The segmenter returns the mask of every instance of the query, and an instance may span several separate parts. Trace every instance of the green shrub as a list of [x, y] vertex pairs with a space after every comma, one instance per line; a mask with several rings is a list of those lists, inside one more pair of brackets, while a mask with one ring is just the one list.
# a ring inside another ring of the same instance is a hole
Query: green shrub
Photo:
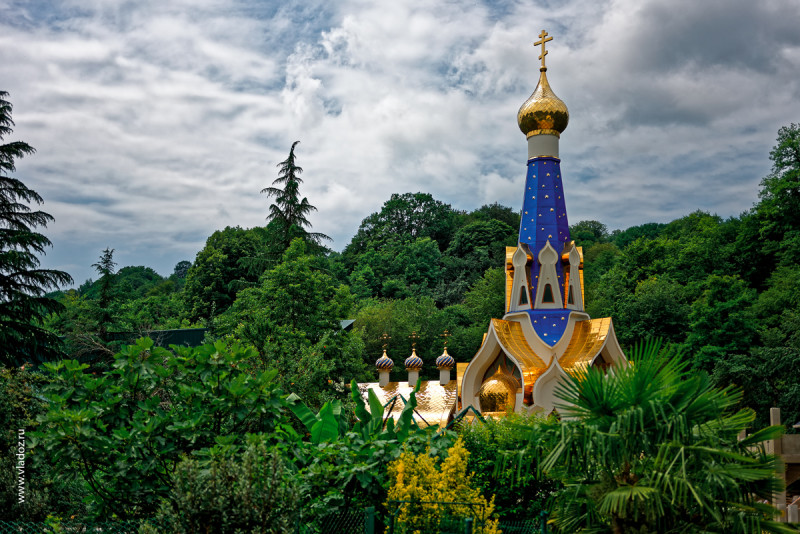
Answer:
[[231, 447], [243, 446], [246, 433], [270, 432], [283, 421], [284, 397], [274, 382], [276, 371], [251, 374], [247, 367], [257, 356], [254, 349], [220, 343], [193, 348], [173, 347], [175, 353], [153, 346], [152, 340], [146, 338], [114, 355], [113, 370], [99, 374], [88, 373], [86, 365], [70, 360], [44, 365], [52, 374], [53, 382], [46, 387], [44, 395], [50, 403], [38, 432], [28, 440], [35, 451], [63, 473], [79, 474], [90, 488], [91, 513], [103, 516], [114, 514], [122, 518], [151, 517], [171, 488], [171, 475], [182, 457], [219, 445]]
[[140, 534], [171, 533], [177, 534], [210, 533], [274, 534], [292, 532], [296, 525], [299, 504], [297, 484], [286, 462], [277, 451], [269, 451], [263, 442], [249, 446], [241, 457], [232, 456], [217, 458], [206, 464], [193, 459], [186, 459], [179, 464], [172, 478], [172, 489], [169, 494], [169, 501], [162, 504], [154, 521], [140, 529]]
[[549, 450], [553, 442], [552, 433], [547, 431], [559, 422], [553, 417], [547, 419], [537, 416], [526, 416], [511, 414], [499, 420], [488, 418], [483, 424], [463, 425], [459, 430], [459, 434], [469, 452], [468, 470], [472, 473], [474, 483], [487, 498], [494, 494], [496, 510], [501, 520], [522, 520], [538, 517], [549, 499], [562, 488], [561, 483], [549, 477], [534, 465], [526, 465], [524, 469], [518, 470], [518, 459], [522, 454], [531, 457], [531, 463], [536, 455], [534, 448]]
[[[51, 513], [67, 516], [82, 513], [84, 508], [81, 499], [86, 491], [82, 482], [73, 480], [53, 467], [36, 451], [29, 450], [30, 444], [28, 437], [37, 427], [36, 417], [46, 412], [48, 404], [39, 396], [48, 379], [40, 373], [21, 368], [2, 368], [0, 372], [0, 451], [4, 451], [0, 458], [0, 518], [10, 518], [29, 521], [42, 521]], [[19, 503], [17, 460], [16, 452], [22, 441], [25, 451], [24, 479], [25, 495], [24, 503]], [[19, 433], [23, 430], [22, 439]]]

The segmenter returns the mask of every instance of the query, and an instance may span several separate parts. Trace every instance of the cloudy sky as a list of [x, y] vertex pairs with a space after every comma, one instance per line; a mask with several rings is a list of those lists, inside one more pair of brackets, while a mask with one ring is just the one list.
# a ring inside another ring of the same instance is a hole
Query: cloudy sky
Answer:
[[800, 3], [795, 0], [587, 0], [498, 2], [417, 0], [296, 2], [199, 0], [0, 0], [0, 90], [9, 91], [17, 129], [9, 140], [25, 140], [38, 152], [18, 162], [17, 176], [45, 198], [44, 209], [57, 218], [45, 231], [55, 244], [42, 263], [71, 272], [78, 284], [87, 278], [102, 249], [114, 247], [119, 265], [147, 265], [168, 276], [178, 261], [193, 258], [211, 232], [229, 225], [248, 227], [264, 224], [269, 199], [258, 192], [271, 183], [292, 142], [299, 139], [298, 162], [305, 169], [303, 194], [320, 210], [312, 216], [313, 229], [333, 236], [336, 251], [345, 246], [363, 218], [376, 211], [391, 193], [425, 191], [459, 209], [470, 210], [495, 201], [520, 209], [527, 145], [516, 124], [516, 110], [535, 88], [539, 53], [531, 44], [543, 27], [554, 37], [547, 57], [551, 87], [569, 106], [571, 121], [561, 140], [562, 168], [570, 220], [598, 219], [613, 229], [654, 221], [665, 222], [699, 209], [728, 217], [749, 209], [757, 198], [758, 182], [770, 169], [768, 154], [780, 126], [800, 121]]

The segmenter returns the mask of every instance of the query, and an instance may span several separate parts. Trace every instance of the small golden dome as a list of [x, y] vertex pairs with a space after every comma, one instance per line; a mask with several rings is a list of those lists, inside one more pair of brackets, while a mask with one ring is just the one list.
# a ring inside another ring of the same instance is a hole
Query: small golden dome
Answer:
[[550, 87], [546, 75], [546, 67], [540, 67], [540, 78], [536, 88], [533, 93], [522, 105], [518, 113], [518, 123], [522, 132], [529, 138], [535, 135], [550, 134], [559, 137], [568, 125], [569, 115], [566, 104], [559, 98], [555, 94]]

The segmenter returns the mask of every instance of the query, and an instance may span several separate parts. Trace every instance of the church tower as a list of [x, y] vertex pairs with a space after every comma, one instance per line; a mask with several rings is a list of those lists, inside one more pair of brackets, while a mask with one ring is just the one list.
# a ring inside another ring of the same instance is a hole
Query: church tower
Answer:
[[584, 311], [582, 251], [570, 237], [559, 154], [559, 141], [570, 120], [567, 105], [551, 90], [546, 73], [546, 44], [553, 39], [543, 29], [535, 46], [541, 46], [539, 81], [533, 93], [522, 105], [517, 116], [519, 127], [527, 139], [527, 172], [524, 186], [518, 244], [506, 250], [506, 307], [503, 319], [492, 319], [482, 345], [469, 364], [458, 364], [460, 410], [470, 406], [486, 414], [512, 411], [550, 413], [554, 407], [554, 391], [559, 381], [569, 374], [590, 366], [626, 365], [627, 361], [618, 344], [610, 318], [592, 319]]

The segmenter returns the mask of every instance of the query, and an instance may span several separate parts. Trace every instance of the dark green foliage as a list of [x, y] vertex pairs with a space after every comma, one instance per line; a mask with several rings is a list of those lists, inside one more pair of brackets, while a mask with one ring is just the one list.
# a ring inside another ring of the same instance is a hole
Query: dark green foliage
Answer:
[[29, 447], [28, 436], [37, 428], [36, 418], [47, 411], [47, 403], [40, 397], [42, 388], [48, 383], [43, 375], [27, 368], [0, 369], [0, 448], [4, 453], [0, 458], [0, 518], [10, 518], [29, 521], [42, 521], [50, 514], [68, 516], [83, 511], [81, 500], [83, 493], [81, 484], [72, 482], [57, 471], [43, 458], [32, 451], [26, 450], [24, 477], [26, 490], [24, 504], [18, 503], [17, 482], [17, 453], [21, 442], [26, 449]]
[[653, 222], [631, 227], [625, 230], [614, 230], [610, 235], [610, 239], [617, 247], [621, 249], [640, 238], [647, 240], [651, 240], [657, 238], [661, 233], [666, 225], [662, 223], [655, 223]]
[[353, 378], [366, 378], [366, 369], [361, 356], [363, 347], [358, 333], [340, 331], [339, 321], [347, 317], [354, 301], [347, 287], [340, 284], [325, 271], [326, 259], [309, 255], [306, 242], [297, 238], [283, 255], [282, 262], [263, 275], [258, 286], [240, 291], [234, 304], [214, 322], [215, 332], [253, 345], [258, 349], [262, 366], [280, 368], [279, 382], [285, 389], [301, 395], [315, 406], [342, 394], [341, 387]]
[[[35, 152], [31, 146], [21, 141], [0, 144], [0, 365], [18, 365], [26, 361], [40, 361], [58, 356], [58, 339], [48, 331], [42, 328], [41, 324], [48, 314], [61, 310], [61, 304], [45, 295], [47, 291], [72, 282], [72, 278], [65, 272], [39, 268], [40, 262], [39, 258], [51, 244], [50, 240], [36, 230], [52, 221], [52, 216], [40, 210], [32, 210], [30, 205], [43, 203], [42, 197], [19, 180], [10, 176], [16, 169], [15, 160]], [[8, 93], [0, 90], [0, 142], [13, 132], [12, 105], [6, 99]]]
[[490, 221], [494, 220], [505, 224], [517, 231], [520, 225], [520, 215], [519, 211], [507, 206], [506, 207], [496, 202], [491, 204], [482, 206], [474, 211], [461, 216], [462, 221], [458, 227], [462, 227], [477, 221]]
[[791, 425], [800, 423], [800, 384], [793, 378], [800, 366], [800, 325], [800, 317], [795, 317], [794, 325], [795, 333], [794, 345], [778, 347], [764, 347], [754, 348], [751, 352], [743, 354], [733, 354], [717, 362], [714, 368], [713, 379], [717, 384], [731, 384], [741, 388], [743, 393], [742, 404], [754, 410], [756, 415], [755, 426], [759, 427], [769, 425], [769, 408], [776, 407], [781, 408], [781, 416], [784, 424], [789, 425], [792, 432]]
[[[518, 470], [518, 454], [533, 455], [529, 448], [534, 434], [537, 447], [544, 451], [553, 445], [553, 433], [546, 430], [556, 422], [554, 420], [544, 421], [536, 416], [510, 415], [498, 420], [488, 419], [482, 424], [466, 425], [458, 432], [470, 454], [467, 470], [473, 474], [473, 481], [488, 499], [494, 494], [496, 510], [501, 520], [524, 520], [538, 517], [554, 494], [562, 488], [561, 483], [534, 469]], [[515, 455], [501, 462], [497, 460], [508, 454]]]
[[609, 234], [606, 225], [594, 220], [584, 220], [570, 226], [570, 236], [575, 242], [577, 246], [581, 246], [587, 249], [595, 245], [607, 242], [609, 238]]
[[190, 261], [184, 260], [177, 263], [174, 269], [173, 275], [171, 275], [171, 279], [173, 277], [179, 280], [185, 279], [192, 265]]
[[254, 272], [248, 268], [246, 258], [255, 258], [266, 249], [265, 234], [256, 230], [247, 230], [237, 227], [227, 227], [223, 230], [214, 232], [207, 240], [205, 246], [198, 254], [186, 277], [184, 296], [188, 318], [193, 321], [199, 319], [208, 319], [225, 311], [234, 301], [237, 291], [248, 284], [256, 283], [261, 272]]
[[760, 201], [756, 208], [756, 213], [760, 220], [762, 237], [768, 237], [764, 247], [766, 252], [775, 255], [782, 264], [797, 264], [796, 252], [800, 243], [800, 124], [793, 123], [778, 130], [777, 143], [769, 154], [773, 164], [771, 173], [761, 181]]
[[237, 457], [223, 456], [204, 463], [191, 459], [186, 459], [179, 463], [172, 477], [172, 487], [168, 500], [163, 503], [155, 519], [148, 526], [141, 529], [140, 534], [172, 533], [176, 534], [210, 532], [220, 533], [279, 534], [294, 532], [301, 504], [299, 500], [298, 481], [284, 458], [275, 450], [269, 450], [262, 440], [249, 446], [242, 455]]
[[517, 244], [517, 229], [495, 219], [486, 221], [478, 221], [459, 228], [454, 235], [442, 259], [444, 267], [444, 275], [440, 281], [436, 300], [444, 305], [457, 304], [462, 300], [467, 289], [479, 279], [487, 269], [505, 265], [505, 248]]
[[620, 342], [629, 347], [635, 340], [656, 336], [671, 342], [679, 343], [684, 340], [689, 326], [689, 315], [690, 311], [689, 300], [685, 287], [666, 276], [649, 278], [638, 283], [632, 295], [629, 294], [617, 301], [617, 308], [610, 314], [618, 326]]
[[763, 440], [779, 437], [783, 428], [771, 427], [754, 433], [740, 441], [737, 435], [752, 424], [755, 415], [750, 409], [736, 410], [742, 394], [732, 387], [716, 389], [706, 374], [690, 371], [688, 364], [677, 358], [658, 358], [660, 343], [640, 344], [628, 353], [633, 364], [610, 375], [593, 368], [560, 386], [556, 393], [565, 403], [558, 409], [565, 418], [557, 432], [557, 442], [540, 466], [550, 475], [562, 479], [567, 487], [554, 502], [553, 519], [563, 532], [575, 532], [585, 529], [595, 532], [633, 533], [646, 532], [794, 532], [790, 527], [771, 521], [776, 511], [766, 503], [782, 487], [775, 473], [777, 459], [764, 451]]
[[377, 297], [400, 299], [413, 295], [424, 296], [433, 296], [436, 290], [436, 286], [442, 279], [441, 255], [437, 243], [427, 236], [410, 241], [397, 238], [386, 242], [383, 247], [368, 252], [360, 256], [356, 265], [349, 278], [354, 293], [362, 298]]
[[119, 269], [116, 274], [117, 295], [126, 300], [131, 300], [144, 297], [152, 292], [155, 293], [164, 292], [159, 286], [163, 285], [166, 280], [151, 268], [143, 266], [129, 266]]
[[[300, 141], [296, 141], [292, 144], [288, 158], [277, 165], [280, 169], [278, 178], [274, 180], [272, 186], [262, 189], [261, 193], [265, 193], [270, 197], [275, 197], [274, 203], [270, 205], [267, 220], [275, 227], [282, 250], [288, 248], [293, 239], [300, 238], [319, 246], [322, 240], [331, 240], [326, 234], [310, 232], [306, 229], [312, 227], [307, 217], [311, 212], [318, 210], [304, 197], [300, 199], [299, 186], [302, 182], [300, 175], [304, 170], [296, 164], [294, 151]], [[276, 187], [282, 185], [283, 189]]]
[[602, 275], [610, 270], [616, 263], [622, 254], [614, 243], [599, 243], [589, 248], [584, 250], [584, 283], [585, 287], [590, 287], [598, 282]]
[[695, 353], [694, 364], [696, 368], [711, 372], [716, 364], [735, 353], [747, 353], [756, 338], [756, 329], [755, 316], [752, 310], [756, 295], [755, 290], [750, 289], [739, 277], [711, 275], [706, 279], [701, 296], [693, 303], [689, 318], [691, 329], [686, 341], [691, 352]]
[[274, 382], [277, 371], [249, 373], [257, 356], [254, 350], [235, 345], [228, 347], [221, 342], [192, 349], [174, 347], [175, 353], [153, 346], [152, 340], [144, 338], [114, 356], [113, 370], [98, 375], [85, 372], [88, 366], [69, 360], [45, 364], [53, 382], [44, 389], [49, 408], [30, 443], [54, 468], [72, 476], [80, 476], [90, 487], [92, 512], [102, 515], [113, 512], [124, 517], [149, 517], [157, 510], [160, 498], [167, 496], [172, 484], [171, 476], [183, 455], [221, 444], [237, 444], [249, 432], [270, 432], [281, 422], [284, 401]]
[[356, 234], [345, 249], [343, 254], [349, 265], [353, 265], [359, 256], [372, 249], [381, 249], [388, 243], [398, 239], [402, 241], [412, 241], [422, 237], [428, 237], [437, 242], [440, 250], [446, 249], [455, 230], [456, 214], [449, 205], [436, 200], [430, 194], [420, 193], [408, 193], [404, 194], [393, 194], [380, 211], [372, 214], [363, 220]]
[[[105, 249], [94, 267], [100, 276], [96, 282], [87, 281], [78, 291], [70, 290], [60, 293], [59, 300], [65, 309], [59, 314], [49, 317], [47, 323], [49, 328], [65, 337], [65, 350], [71, 357], [100, 364], [109, 359], [122, 345], [155, 329], [178, 328], [185, 325], [180, 318], [183, 311], [183, 302], [178, 286], [182, 281], [172, 277], [166, 279], [147, 266], [128, 266], [115, 271], [116, 263], [113, 259], [114, 249]], [[131, 333], [122, 341], [119, 332]]]
[[302, 512], [304, 521], [343, 511], [373, 506], [383, 514], [390, 482], [386, 467], [405, 450], [420, 453], [430, 448], [430, 453], [435, 456], [442, 455], [453, 442], [454, 433], [446, 432], [434, 438], [433, 429], [420, 430], [412, 419], [412, 412], [416, 405], [416, 396], [411, 394], [396, 425], [391, 419], [384, 422], [384, 408], [374, 395], [370, 395], [369, 406], [365, 403], [354, 380], [350, 385], [350, 398], [357, 420], [337, 408], [335, 403], [326, 404], [316, 415], [298, 399], [290, 398], [293, 410], [309, 431], [309, 438], [290, 447], [290, 456], [298, 469], [301, 482], [301, 501], [307, 505]]

